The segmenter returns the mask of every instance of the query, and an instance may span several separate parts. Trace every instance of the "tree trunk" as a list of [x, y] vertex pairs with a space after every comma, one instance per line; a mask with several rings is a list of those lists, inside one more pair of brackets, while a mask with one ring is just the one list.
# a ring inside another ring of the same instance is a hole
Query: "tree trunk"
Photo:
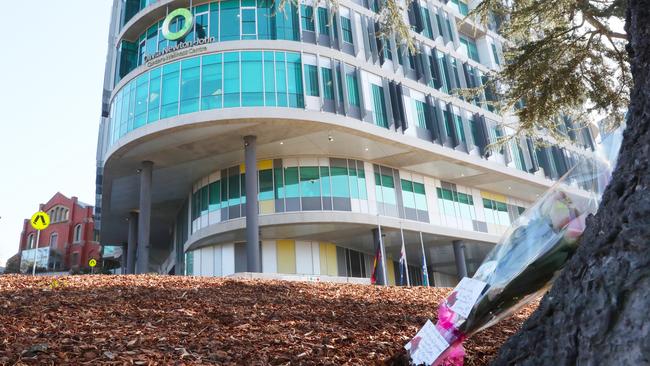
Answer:
[[494, 361], [494, 365], [650, 365], [650, 118], [650, 0], [630, 0], [628, 4], [626, 30], [629, 37], [628, 49], [634, 81], [627, 125], [617, 167], [596, 215], [588, 219], [581, 246], [533, 315], [526, 322], [520, 331], [505, 343]]

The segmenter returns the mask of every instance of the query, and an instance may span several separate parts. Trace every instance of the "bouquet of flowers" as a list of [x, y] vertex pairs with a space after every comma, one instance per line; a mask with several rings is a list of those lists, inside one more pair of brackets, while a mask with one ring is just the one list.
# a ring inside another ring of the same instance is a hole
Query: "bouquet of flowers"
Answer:
[[611, 176], [622, 138], [622, 127], [601, 140], [597, 147], [595, 157], [579, 163], [569, 171], [534, 204], [514, 222], [495, 247], [487, 256], [472, 278], [464, 278], [449, 296], [439, 307], [437, 325], [428, 322], [410, 343], [405, 346], [414, 364], [441, 365], [462, 365], [464, 356], [462, 345], [464, 339], [496, 323], [524, 306], [547, 290], [576, 250], [585, 227], [585, 220], [587, 216], [596, 212], [605, 188]]

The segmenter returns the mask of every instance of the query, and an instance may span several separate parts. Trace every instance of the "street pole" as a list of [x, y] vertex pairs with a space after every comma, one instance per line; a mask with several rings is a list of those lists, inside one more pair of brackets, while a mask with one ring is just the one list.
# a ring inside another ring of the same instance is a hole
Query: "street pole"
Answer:
[[384, 280], [384, 286], [388, 286], [388, 281], [386, 269], [385, 253], [385, 249], [382, 234], [381, 225], [379, 221], [379, 215], [378, 213], [377, 217], [379, 241], [380, 246], [381, 258], [382, 271]]
[[410, 287], [410, 280], [408, 270], [408, 262], [406, 256], [406, 251], [404, 238], [404, 234], [402, 226], [402, 222], [400, 220], [400, 231], [401, 235], [402, 249], [404, 257], [404, 262], [407, 282], [407, 286]]
[[426, 286], [428, 287], [430, 286], [428, 272], [426, 262], [426, 253], [423, 242], [423, 237], [422, 232], [419, 232], [422, 252], [423, 258], [423, 268], [424, 276], [426, 280]]
[[37, 254], [40, 240], [40, 236], [41, 230], [38, 230], [37, 232], [37, 236], [36, 243], [34, 251], [34, 259], [32, 275], [35, 276], [36, 266]]

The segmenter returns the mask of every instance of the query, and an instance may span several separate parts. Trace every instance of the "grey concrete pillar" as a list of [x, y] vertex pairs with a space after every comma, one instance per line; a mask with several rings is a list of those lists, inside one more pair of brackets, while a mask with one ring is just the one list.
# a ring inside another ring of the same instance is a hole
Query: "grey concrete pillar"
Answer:
[[125, 253], [127, 259], [126, 268], [126, 274], [135, 274], [136, 254], [138, 231], [138, 212], [130, 212], [128, 222], [129, 220], [129, 229], [128, 236], [127, 249]]
[[465, 246], [464, 242], [460, 240], [455, 240], [457, 241], [453, 241], [453, 247], [458, 277], [460, 279], [468, 276], [464, 250]]
[[259, 233], [258, 206], [258, 178], [256, 148], [256, 136], [244, 136], [245, 154], [245, 172], [246, 206], [246, 235], [247, 243], [246, 247], [247, 259], [247, 271], [259, 273], [261, 269]]
[[140, 189], [139, 206], [138, 229], [137, 258], [136, 273], [143, 274], [149, 272], [149, 258], [150, 236], [151, 210], [151, 194], [152, 178], [153, 162], [147, 161], [143, 161], [140, 173]]

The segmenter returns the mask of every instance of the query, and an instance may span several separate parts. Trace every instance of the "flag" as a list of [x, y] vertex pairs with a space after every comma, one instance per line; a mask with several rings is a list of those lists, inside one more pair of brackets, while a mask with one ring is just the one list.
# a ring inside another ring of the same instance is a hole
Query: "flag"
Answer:
[[423, 286], [429, 286], [428, 270], [425, 262], [422, 266], [423, 280]]
[[403, 286], [405, 283], [404, 279], [405, 271], [405, 270], [409, 270], [407, 269], [407, 265], [404, 242], [403, 244], [402, 242], [402, 248], [401, 248], [399, 264], [400, 268], [400, 284]]
[[381, 246], [378, 246], [376, 252], [374, 259], [373, 266], [373, 268], [371, 278], [371, 284], [376, 284], [377, 280], [377, 272], [381, 258]]

